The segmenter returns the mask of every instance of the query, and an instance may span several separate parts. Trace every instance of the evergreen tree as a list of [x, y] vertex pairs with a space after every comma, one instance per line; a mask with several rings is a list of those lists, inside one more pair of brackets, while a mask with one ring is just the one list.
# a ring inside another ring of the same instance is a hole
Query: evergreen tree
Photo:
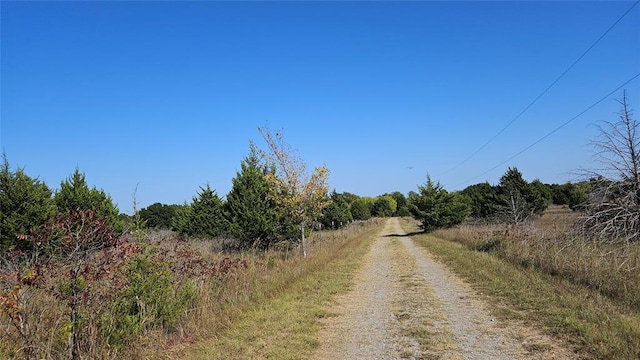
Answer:
[[351, 213], [349, 204], [346, 197], [338, 193], [334, 190], [331, 195], [331, 203], [323, 210], [322, 223], [325, 228], [338, 228], [344, 226], [353, 221], [353, 218]]
[[540, 214], [551, 204], [553, 203], [553, 193], [550, 186], [541, 182], [539, 179], [534, 179], [530, 184], [531, 190], [533, 194], [534, 208], [537, 213]]
[[191, 205], [185, 202], [184, 204], [177, 206], [175, 215], [172, 220], [171, 225], [171, 230], [178, 232], [182, 236], [186, 236], [189, 232], [190, 227], [191, 209]]
[[18, 235], [28, 235], [31, 228], [38, 227], [52, 218], [55, 213], [55, 208], [51, 197], [52, 193], [45, 183], [30, 177], [20, 167], [12, 172], [5, 153], [3, 155], [3, 162], [0, 171], [0, 254], [11, 249], [26, 251], [31, 250], [31, 244], [25, 241], [18, 240]]
[[182, 235], [193, 236], [198, 236], [215, 237], [223, 234], [227, 226], [227, 222], [224, 216], [223, 209], [224, 204], [215, 191], [208, 184], [198, 192], [197, 196], [193, 198], [193, 202], [183, 214], [186, 218], [182, 218], [177, 221], [178, 230]]
[[266, 175], [270, 172], [265, 165], [261, 165], [255, 148], [251, 145], [251, 153], [241, 162], [241, 170], [232, 181], [232, 188], [227, 196], [224, 212], [229, 222], [229, 234], [238, 240], [242, 248], [256, 247], [264, 249], [269, 247], [278, 237], [280, 213], [274, 200], [275, 185], [267, 179]]
[[77, 167], [73, 174], [68, 178], [61, 182], [60, 190], [55, 193], [54, 198], [55, 205], [60, 213], [69, 215], [79, 211], [83, 211], [96, 210], [96, 215], [100, 217], [105, 217], [107, 222], [117, 233], [121, 233], [124, 228], [124, 223], [119, 217], [119, 211], [109, 195], [103, 189], [99, 190], [95, 187], [89, 188], [86, 181], [85, 174], [80, 172]]
[[409, 199], [409, 210], [415, 218], [421, 222], [421, 228], [426, 232], [432, 231], [437, 229], [450, 227], [461, 223], [469, 216], [471, 209], [468, 198], [459, 193], [450, 193], [445, 190], [439, 182], [434, 183], [428, 175], [427, 182], [423, 185], [418, 187], [419, 193], [411, 192]]
[[548, 204], [545, 199], [543, 194], [535, 186], [528, 183], [523, 177], [520, 171], [515, 168], [508, 168], [507, 172], [502, 176], [498, 188], [498, 195], [500, 203], [499, 212], [506, 221], [513, 224], [519, 224], [530, 219], [534, 216], [540, 215], [546, 208]]
[[469, 198], [471, 207], [471, 216], [475, 218], [485, 219], [489, 219], [497, 215], [499, 203], [496, 192], [496, 188], [492, 186], [487, 182], [485, 182], [469, 186], [462, 191], [462, 194]]

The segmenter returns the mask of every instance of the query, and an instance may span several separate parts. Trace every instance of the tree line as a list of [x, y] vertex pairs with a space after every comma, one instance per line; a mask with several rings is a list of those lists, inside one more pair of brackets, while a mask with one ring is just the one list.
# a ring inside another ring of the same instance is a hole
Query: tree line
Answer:
[[[565, 205], [581, 213], [581, 232], [587, 237], [604, 241], [614, 240], [637, 241], [640, 237], [640, 139], [637, 135], [638, 127], [624, 91], [618, 121], [605, 122], [599, 127], [600, 137], [592, 143], [600, 170], [584, 171], [583, 181], [577, 183], [545, 184], [538, 180], [527, 182], [516, 167], [509, 167], [496, 186], [485, 182], [472, 185], [461, 191], [449, 192], [438, 182], [428, 177], [426, 183], [405, 195], [397, 191], [375, 197], [361, 197], [351, 193], [328, 192], [328, 168], [321, 166], [308, 173], [304, 162], [285, 143], [281, 133], [258, 128], [268, 147], [260, 149], [251, 142], [249, 154], [242, 160], [240, 169], [232, 180], [232, 189], [223, 200], [208, 184], [200, 188], [189, 204], [176, 205], [154, 204], [139, 211], [140, 218], [150, 227], [172, 229], [184, 237], [203, 236], [212, 237], [224, 235], [234, 238], [236, 248], [267, 248], [280, 241], [298, 238], [305, 254], [305, 236], [312, 227], [338, 228], [352, 221], [387, 216], [412, 216], [420, 221], [425, 231], [457, 225], [468, 219], [522, 224], [542, 214], [549, 204]], [[125, 220], [106, 192], [87, 185], [84, 174], [77, 170], [60, 184], [60, 190], [54, 193], [43, 181], [28, 176], [22, 168], [12, 169], [5, 154], [0, 171], [0, 251], [12, 250], [27, 251], [34, 245], [26, 240], [30, 231], [52, 221], [70, 216], [79, 211], [93, 211], [119, 234], [125, 229]]]

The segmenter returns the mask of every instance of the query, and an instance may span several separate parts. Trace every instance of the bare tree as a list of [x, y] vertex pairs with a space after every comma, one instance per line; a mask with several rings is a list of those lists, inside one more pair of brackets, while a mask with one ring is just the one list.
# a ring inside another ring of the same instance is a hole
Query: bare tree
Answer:
[[618, 101], [621, 107], [618, 121], [614, 122], [605, 121], [598, 127], [600, 134], [599, 138], [591, 142], [594, 152], [594, 161], [601, 166], [598, 170], [587, 171], [591, 186], [583, 222], [583, 228], [586, 234], [591, 238], [603, 241], [640, 241], [640, 139], [638, 132], [640, 124], [634, 118], [627, 100], [626, 90]]
[[318, 218], [323, 210], [329, 203], [327, 182], [329, 171], [324, 165], [315, 169], [310, 176], [306, 170], [306, 165], [284, 141], [282, 133], [278, 132], [274, 134], [265, 128], [258, 128], [268, 147], [268, 153], [263, 152], [263, 156], [271, 161], [277, 167], [274, 175], [269, 174], [267, 178], [278, 186], [276, 202], [284, 207], [289, 215], [300, 224], [301, 236], [301, 243], [303, 254], [306, 258], [307, 250], [305, 238], [305, 226]]

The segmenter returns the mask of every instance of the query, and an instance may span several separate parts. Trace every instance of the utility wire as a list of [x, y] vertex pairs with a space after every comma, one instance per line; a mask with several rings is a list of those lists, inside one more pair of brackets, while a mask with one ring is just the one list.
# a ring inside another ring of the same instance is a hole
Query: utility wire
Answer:
[[449, 170], [444, 173], [446, 174], [458, 168], [476, 155], [492, 142], [516, 121], [544, 95], [560, 80], [591, 50], [640, 2], [640, 0], [638, 0], [623, 14], [584, 52], [563, 72], [541, 93], [528, 105], [513, 119], [508, 123], [496, 134], [469, 156]]
[[455, 187], [468, 183], [494, 170], [523, 153], [544, 140], [567, 125], [599, 104], [605, 100], [625, 86], [637, 78], [640, 77], [640, 73], [638, 73], [632, 77], [600, 99], [591, 105], [581, 112], [546, 134], [537, 140], [514, 155], [505, 160], [493, 167], [477, 176], [455, 185]]

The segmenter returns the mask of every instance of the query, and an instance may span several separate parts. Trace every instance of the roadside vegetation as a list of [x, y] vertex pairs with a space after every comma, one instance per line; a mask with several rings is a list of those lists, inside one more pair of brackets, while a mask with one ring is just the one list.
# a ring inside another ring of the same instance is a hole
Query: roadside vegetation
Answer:
[[[361, 242], [345, 245], [354, 235], [366, 230], [377, 216], [395, 216], [397, 199], [405, 200], [401, 193], [371, 198], [368, 216], [353, 217], [350, 204], [361, 197], [348, 193], [327, 192], [327, 169], [321, 168], [308, 176], [303, 162], [286, 148], [272, 149], [278, 154], [260, 150], [251, 144], [250, 153], [242, 162], [229, 194], [223, 199], [208, 184], [200, 188], [189, 204], [171, 205], [157, 203], [138, 211], [134, 193], [134, 215], [123, 215], [105, 191], [88, 185], [84, 174], [78, 169], [62, 182], [58, 191], [53, 191], [41, 180], [31, 177], [21, 168], [12, 168], [5, 154], [0, 171], [0, 358], [37, 359], [124, 358], [159, 357], [195, 340], [215, 336], [241, 313], [285, 291], [300, 279], [328, 264], [338, 255], [351, 260], [349, 253]], [[331, 293], [332, 283], [341, 286], [335, 277], [326, 286]]]
[[[623, 247], [592, 243], [569, 238], [561, 229], [569, 224], [555, 219], [575, 219], [575, 215], [565, 208], [553, 208], [526, 231], [507, 227], [467, 225], [456, 228], [440, 230], [430, 234], [412, 235], [413, 239], [461, 275], [481, 293], [489, 297], [496, 313], [503, 318], [537, 325], [551, 335], [564, 340], [583, 358], [604, 359], [635, 359], [640, 357], [640, 310], [637, 302], [640, 289], [640, 244], [628, 244]], [[405, 222], [404, 226], [409, 230], [417, 225]]]
[[[527, 183], [516, 168], [509, 168], [496, 186], [485, 183], [473, 185], [462, 191], [471, 206], [471, 217], [458, 226], [439, 226], [430, 233], [416, 234], [414, 239], [472, 283], [478, 291], [491, 297], [497, 312], [506, 318], [539, 325], [549, 333], [565, 340], [574, 348], [579, 357], [601, 359], [640, 359], [640, 138], [637, 133], [640, 125], [632, 116], [625, 92], [620, 102], [619, 121], [605, 122], [599, 127], [600, 137], [591, 143], [599, 170], [581, 170], [586, 179], [576, 184], [546, 185], [536, 180]], [[404, 225], [425, 229], [424, 218], [416, 217], [417, 223]]]
[[[259, 129], [267, 148], [261, 150], [252, 142], [227, 195], [222, 197], [208, 183], [201, 187], [187, 204], [153, 204], [138, 211], [135, 196], [132, 216], [121, 213], [106, 191], [88, 185], [84, 173], [77, 169], [54, 190], [21, 168], [12, 168], [5, 153], [0, 164], [0, 358], [45, 359], [130, 358], [171, 356], [196, 341], [230, 334], [202, 347], [205, 355], [242, 353], [252, 356], [296, 357], [282, 349], [297, 349], [304, 355], [314, 347], [313, 326], [307, 332], [287, 327], [280, 330], [286, 346], [272, 339], [258, 350], [247, 324], [277, 318], [278, 309], [265, 313], [271, 300], [279, 302], [288, 315], [307, 325], [324, 314], [315, 307], [346, 287], [343, 277], [366, 247], [365, 241], [355, 235], [368, 231], [378, 217], [412, 216], [422, 234], [415, 238], [481, 288], [505, 302], [504, 313], [526, 321], [538, 322], [550, 332], [569, 340], [581, 355], [597, 358], [640, 358], [640, 336], [640, 136], [624, 92], [618, 121], [602, 123], [599, 138], [593, 143], [599, 170], [583, 171], [584, 179], [577, 183], [545, 184], [538, 180], [527, 181], [516, 167], [509, 167], [496, 185], [480, 183], [452, 193], [428, 176], [425, 183], [406, 195], [396, 191], [371, 198], [328, 190], [329, 170], [323, 165], [308, 173], [306, 165], [284, 141], [281, 133]], [[330, 266], [345, 272], [334, 273]]]

